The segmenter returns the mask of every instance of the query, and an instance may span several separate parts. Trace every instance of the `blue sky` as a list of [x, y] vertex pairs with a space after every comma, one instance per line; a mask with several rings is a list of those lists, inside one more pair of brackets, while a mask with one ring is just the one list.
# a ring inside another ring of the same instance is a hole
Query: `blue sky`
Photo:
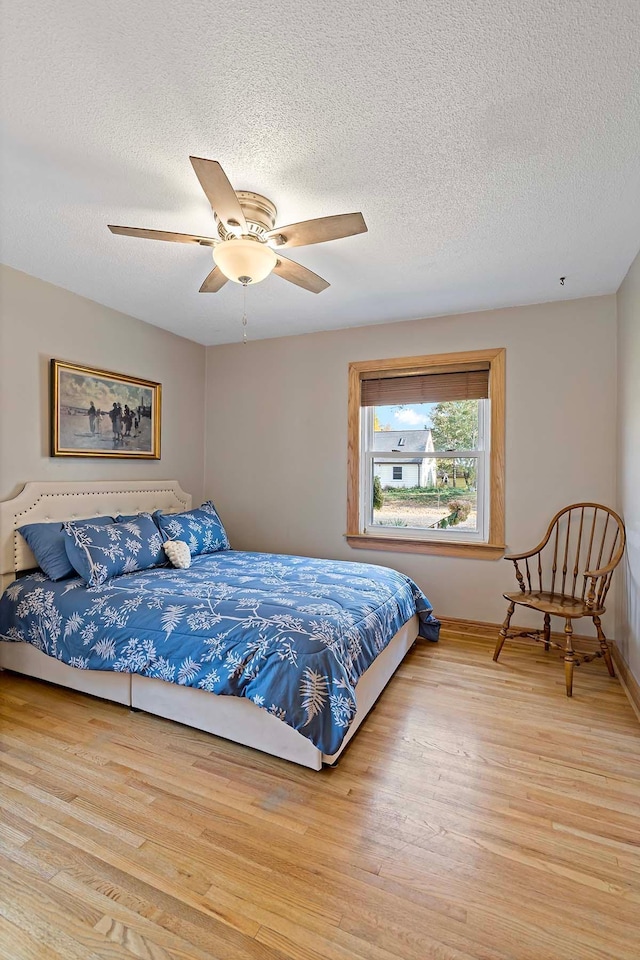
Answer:
[[401, 406], [386, 406], [374, 407], [381, 427], [388, 426], [391, 430], [414, 429], [423, 429], [425, 425], [431, 426], [431, 412], [436, 404], [432, 403], [420, 403]]

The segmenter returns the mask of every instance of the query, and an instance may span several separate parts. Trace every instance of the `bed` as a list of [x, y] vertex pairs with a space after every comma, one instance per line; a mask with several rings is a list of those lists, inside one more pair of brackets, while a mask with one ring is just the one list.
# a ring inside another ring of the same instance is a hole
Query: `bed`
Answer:
[[74, 577], [54, 583], [39, 572], [17, 573], [34, 570], [35, 560], [16, 528], [28, 522], [147, 512], [178, 513], [190, 508], [192, 499], [173, 481], [114, 483], [29, 483], [15, 499], [0, 504], [0, 549], [3, 595], [0, 605], [0, 666], [166, 717], [315, 769], [338, 759], [418, 635], [435, 641], [439, 630], [428, 601], [412, 581], [396, 571], [372, 565], [226, 550], [196, 557], [188, 571], [161, 567], [118, 576], [93, 589]]

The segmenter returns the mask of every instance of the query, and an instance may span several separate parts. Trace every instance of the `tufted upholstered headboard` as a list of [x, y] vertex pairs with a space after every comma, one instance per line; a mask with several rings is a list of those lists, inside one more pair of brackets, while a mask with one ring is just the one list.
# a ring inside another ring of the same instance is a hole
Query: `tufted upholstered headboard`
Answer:
[[14, 579], [17, 572], [37, 567], [33, 554], [16, 529], [26, 523], [62, 521], [102, 515], [113, 516], [160, 509], [167, 513], [175, 513], [191, 509], [191, 496], [183, 491], [176, 480], [155, 481], [62, 481], [28, 482], [16, 497], [0, 503], [0, 592]]

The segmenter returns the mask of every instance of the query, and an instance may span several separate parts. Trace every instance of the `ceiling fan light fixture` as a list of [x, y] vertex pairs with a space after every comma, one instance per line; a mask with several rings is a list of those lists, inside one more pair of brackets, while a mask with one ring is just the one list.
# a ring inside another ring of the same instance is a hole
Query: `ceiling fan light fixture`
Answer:
[[246, 238], [233, 238], [217, 243], [213, 250], [213, 259], [217, 266], [228, 279], [239, 284], [256, 283], [266, 279], [277, 264], [277, 258], [273, 250], [265, 244], [257, 240]]
[[219, 162], [192, 156], [190, 160], [201, 187], [212, 209], [218, 237], [207, 237], [161, 230], [109, 225], [111, 233], [124, 236], [213, 247], [214, 266], [200, 287], [200, 293], [216, 293], [230, 280], [244, 286], [262, 281], [273, 271], [281, 278], [315, 294], [327, 289], [329, 283], [302, 265], [278, 254], [280, 249], [327, 242], [367, 232], [367, 226], [360, 212], [327, 216], [276, 227], [277, 209], [269, 198], [251, 191], [235, 191]]

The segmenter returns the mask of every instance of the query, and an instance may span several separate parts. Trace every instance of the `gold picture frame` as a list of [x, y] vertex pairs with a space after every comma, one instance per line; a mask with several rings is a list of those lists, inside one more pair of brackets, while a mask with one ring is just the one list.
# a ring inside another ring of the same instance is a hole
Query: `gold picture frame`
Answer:
[[103, 457], [129, 459], [160, 459], [161, 419], [161, 384], [136, 377], [52, 359], [50, 363], [51, 429], [51, 457]]

